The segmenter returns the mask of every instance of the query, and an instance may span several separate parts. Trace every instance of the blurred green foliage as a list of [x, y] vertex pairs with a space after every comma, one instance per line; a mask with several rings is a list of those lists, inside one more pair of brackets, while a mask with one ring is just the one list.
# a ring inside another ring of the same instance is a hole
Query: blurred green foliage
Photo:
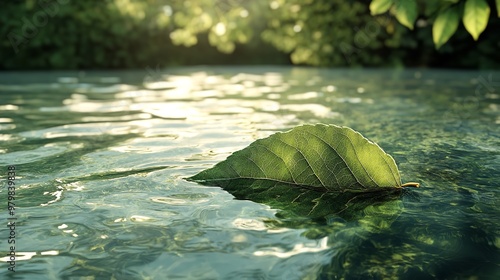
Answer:
[[495, 9], [496, 8], [498, 17], [500, 17], [500, 0], [496, 0], [496, 4], [490, 3], [489, 6], [486, 0], [444, 0], [440, 1], [432, 0], [372, 0], [370, 4], [370, 9], [372, 16], [389, 12], [394, 15], [400, 23], [413, 30], [418, 14], [419, 10], [423, 11], [423, 17], [427, 17], [434, 18], [433, 27], [433, 38], [436, 48], [440, 48], [455, 32], [458, 26], [459, 20], [461, 17], [465, 28], [477, 42], [479, 36], [485, 29], [488, 24], [490, 12], [490, 5]]
[[432, 25], [441, 9], [464, 4], [456, 0], [374, 0], [352, 1], [312, 0], [274, 0], [269, 3], [274, 15], [268, 21], [268, 27], [263, 33], [264, 39], [273, 43], [276, 48], [291, 54], [291, 58], [293, 63], [329, 66], [412, 66], [478, 68], [498, 68], [500, 64], [500, 54], [497, 50], [500, 46], [500, 20], [496, 16], [483, 19], [490, 22], [477, 42], [463, 29], [458, 29], [448, 43], [441, 42], [438, 51], [434, 46], [432, 34]]
[[[63, 0], [20, 0], [2, 2], [0, 10], [0, 69], [75, 69], [138, 68], [173, 65], [210, 64], [279, 64], [288, 63], [323, 66], [416, 66], [494, 68], [500, 66], [500, 45], [499, 20], [495, 13], [485, 19], [487, 27], [481, 32], [482, 23], [471, 28], [455, 28], [456, 13], [465, 16], [462, 12], [465, 0], [406, 0], [403, 10], [396, 3], [404, 0], [251, 0], [93, 0], [85, 1]], [[441, 27], [439, 36], [433, 35], [433, 27]], [[440, 49], [436, 50], [434, 43], [438, 36]], [[490, 0], [488, 5], [493, 8], [496, 0]], [[467, 0], [484, 4], [484, 0]], [[446, 13], [447, 18], [435, 19]], [[445, 9], [458, 9], [451, 12]]]
[[[241, 35], [243, 28], [230, 26], [226, 35], [215, 39], [207, 37], [206, 31], [212, 30], [219, 20], [231, 20], [222, 8], [227, 10], [234, 6], [222, 5], [220, 9], [214, 9], [211, 1], [117, 0], [93, 0], [85, 1], [63, 0], [24, 0], [3, 2], [0, 9], [0, 69], [92, 69], [115, 68], [139, 68], [174, 65], [247, 63], [245, 64], [288, 63], [287, 56], [267, 46], [256, 35], [251, 43]], [[237, 49], [225, 46], [224, 40], [232, 44], [239, 42], [248, 42]], [[202, 6], [204, 16], [199, 15]]]

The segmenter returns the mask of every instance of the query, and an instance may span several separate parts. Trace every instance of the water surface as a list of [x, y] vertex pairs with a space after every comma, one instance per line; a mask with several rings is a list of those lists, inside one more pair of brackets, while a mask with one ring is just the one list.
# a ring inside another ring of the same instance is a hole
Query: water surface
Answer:
[[[0, 161], [2, 181], [0, 221], [7, 224], [7, 165], [16, 167], [16, 273], [9, 272], [7, 262], [0, 263], [0, 278], [33, 279], [438, 279], [500, 279], [500, 218], [499, 193], [500, 153], [499, 72], [472, 72], [425, 70], [357, 70], [272, 67], [192, 67], [155, 71], [98, 72], [0, 73]], [[238, 200], [221, 188], [203, 186], [184, 179], [226, 158], [230, 153], [246, 146], [256, 139], [306, 123], [323, 123], [349, 126], [377, 143], [396, 160], [404, 181], [419, 181], [422, 188], [410, 190], [397, 200], [366, 208], [357, 220], [331, 216], [323, 221], [307, 221], [300, 217], [279, 215], [280, 210], [248, 200]], [[9, 253], [7, 230], [2, 230], [1, 256]], [[388, 208], [398, 210], [387, 215]]]

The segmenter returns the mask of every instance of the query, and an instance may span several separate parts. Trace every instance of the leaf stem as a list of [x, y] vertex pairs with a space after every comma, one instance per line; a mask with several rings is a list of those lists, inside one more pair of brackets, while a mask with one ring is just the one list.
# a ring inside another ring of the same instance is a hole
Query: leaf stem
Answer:
[[415, 182], [407, 182], [409, 183], [402, 184], [401, 187], [414, 187], [418, 188], [420, 185], [419, 183]]

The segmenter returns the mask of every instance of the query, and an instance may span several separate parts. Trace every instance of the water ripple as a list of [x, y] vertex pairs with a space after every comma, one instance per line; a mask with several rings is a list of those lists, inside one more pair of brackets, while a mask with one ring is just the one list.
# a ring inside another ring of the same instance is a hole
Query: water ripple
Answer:
[[[35, 278], [42, 274], [62, 278], [137, 279], [150, 278], [235, 279], [288, 279], [301, 278], [336, 279], [403, 278], [409, 275], [419, 278], [483, 278], [500, 276], [496, 263], [500, 242], [497, 199], [500, 188], [495, 175], [499, 173], [498, 128], [499, 119], [498, 94], [492, 92], [473, 95], [479, 72], [399, 71], [257, 67], [196, 67], [165, 70], [155, 81], [144, 77], [148, 73], [47, 73], [25, 74], [20, 85], [4, 77], [0, 86], [0, 109], [0, 165], [16, 165], [16, 199], [20, 229], [18, 259], [22, 264], [16, 275], [20, 278]], [[374, 205], [363, 210], [364, 218], [350, 221], [333, 215], [320, 222], [279, 215], [279, 210], [247, 200], [238, 200], [220, 188], [202, 186], [182, 179], [209, 167], [257, 139], [305, 123], [317, 122], [350, 126], [364, 134], [394, 156], [405, 179], [421, 181], [424, 187], [392, 204]], [[5, 269], [0, 278], [8, 278]]]

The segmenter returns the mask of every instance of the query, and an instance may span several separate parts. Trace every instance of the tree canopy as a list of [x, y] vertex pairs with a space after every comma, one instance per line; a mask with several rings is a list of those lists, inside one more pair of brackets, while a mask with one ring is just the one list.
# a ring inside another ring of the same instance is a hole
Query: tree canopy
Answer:
[[108, 0], [104, 1], [26, 0], [4, 3], [0, 12], [0, 34], [4, 39], [0, 47], [1, 69], [24, 69], [49, 68], [54, 69], [133, 68], [160, 65], [255, 63], [288, 63], [319, 66], [421, 66], [487, 68], [499, 67], [500, 61], [498, 50], [500, 19], [500, 0], [373, 0], [352, 1], [314, 0], [196, 0]]

